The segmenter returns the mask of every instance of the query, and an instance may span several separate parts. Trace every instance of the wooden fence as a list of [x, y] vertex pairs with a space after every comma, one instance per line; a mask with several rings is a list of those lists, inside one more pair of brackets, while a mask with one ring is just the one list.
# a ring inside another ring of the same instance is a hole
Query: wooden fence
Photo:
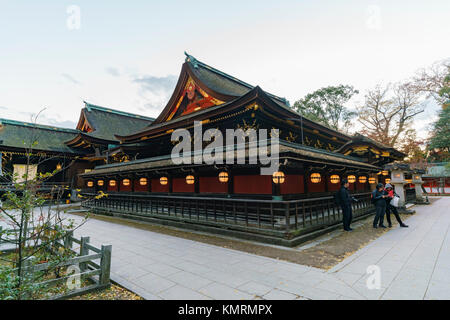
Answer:
[[[81, 239], [77, 239], [73, 237], [73, 233], [69, 232], [65, 237], [53, 243], [57, 248], [61, 247], [78, 256], [66, 260], [56, 264], [52, 263], [45, 263], [32, 265], [31, 261], [25, 259], [24, 263], [23, 274], [33, 275], [38, 272], [45, 271], [50, 271], [59, 267], [78, 266], [79, 272], [62, 277], [35, 283], [39, 286], [51, 287], [68, 281], [69, 280], [79, 277], [81, 283], [84, 279], [88, 279], [93, 283], [87, 286], [74, 289], [67, 291], [63, 294], [57, 294], [48, 298], [52, 300], [64, 299], [84, 294], [96, 290], [107, 288], [110, 286], [110, 277], [112, 245], [102, 245], [100, 249], [90, 244], [90, 237], [81, 237]], [[74, 247], [74, 243], [79, 245], [78, 252]], [[14, 251], [15, 249], [4, 250], [1, 252]], [[18, 230], [7, 230], [8, 233], [14, 232]], [[0, 225], [0, 235], [2, 230]], [[94, 262], [99, 259], [99, 263]], [[12, 271], [17, 271], [17, 268]], [[2, 243], [0, 238], [0, 244]]]
[[[110, 193], [105, 197], [96, 199], [94, 194], [84, 193], [89, 200], [83, 201], [82, 206], [96, 212], [119, 213], [124, 216], [133, 218], [149, 218], [163, 220], [169, 220], [181, 222], [190, 222], [186, 226], [194, 224], [230, 230], [234, 230], [248, 233], [272, 236], [285, 239], [291, 239], [299, 235], [340, 223], [342, 219], [342, 209], [336, 204], [333, 196], [292, 200], [264, 200], [192, 196], [160, 195], [134, 193], [130, 194], [118, 193]], [[370, 193], [352, 194], [358, 201], [352, 204], [354, 218], [372, 212], [374, 208], [370, 200]]]

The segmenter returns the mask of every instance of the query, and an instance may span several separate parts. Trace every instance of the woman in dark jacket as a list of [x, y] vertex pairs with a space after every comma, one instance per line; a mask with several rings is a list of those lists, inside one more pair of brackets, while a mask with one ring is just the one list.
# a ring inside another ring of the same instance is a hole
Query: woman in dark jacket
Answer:
[[384, 188], [382, 183], [378, 183], [375, 190], [372, 193], [372, 200], [376, 208], [376, 214], [373, 223], [373, 228], [378, 228], [379, 224], [379, 227], [386, 228], [383, 224], [384, 215], [386, 210], [386, 202], [385, 198], [388, 196], [384, 193]]
[[386, 217], [388, 224], [388, 228], [392, 227], [390, 216], [391, 211], [394, 215], [400, 226], [401, 227], [408, 227], [407, 225], [403, 223], [399, 215], [397, 208], [391, 205], [390, 203], [394, 196], [398, 196], [393, 189], [392, 185], [388, 183], [388, 184], [385, 185], [385, 192], [387, 193], [386, 204]]

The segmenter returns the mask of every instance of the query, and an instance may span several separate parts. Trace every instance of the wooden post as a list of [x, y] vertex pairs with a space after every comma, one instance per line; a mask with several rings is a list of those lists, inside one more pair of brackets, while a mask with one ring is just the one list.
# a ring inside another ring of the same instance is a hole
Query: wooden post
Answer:
[[305, 169], [303, 175], [304, 189], [304, 193], [307, 194], [308, 194], [309, 190], [308, 192], [308, 181], [307, 172]]
[[229, 173], [228, 188], [228, 196], [232, 196], [230, 195], [234, 194], [234, 175], [232, 171], [230, 169]]
[[102, 245], [101, 252], [102, 255], [100, 264], [101, 272], [99, 279], [99, 284], [102, 285], [106, 285], [110, 284], [110, 278], [111, 260], [112, 246], [110, 245]]
[[[28, 279], [32, 279], [33, 275], [33, 267], [31, 261], [31, 259], [34, 257], [32, 256], [31, 256], [27, 258], [23, 261], [20, 277], [23, 284], [24, 283], [26, 282], [26, 278], [29, 277]], [[29, 294], [28, 294], [25, 292], [21, 298], [22, 299], [29, 299]]]
[[[84, 256], [89, 254], [89, 250], [86, 245], [86, 244], [90, 242], [90, 237], [81, 237], [80, 252], [80, 256]], [[80, 272], [84, 272], [87, 268], [87, 263], [85, 262], [79, 264]]]
[[285, 205], [285, 218], [286, 222], [285, 227], [286, 230], [284, 231], [289, 232], [290, 230], [290, 204], [288, 201]]
[[72, 236], [73, 238], [73, 231], [69, 231], [64, 238], [64, 247], [67, 249], [71, 249], [73, 245]]
[[195, 173], [194, 176], [195, 180], [194, 181], [194, 193], [197, 194], [199, 193], [199, 184], [200, 186], [199, 180], [200, 178], [198, 173]]

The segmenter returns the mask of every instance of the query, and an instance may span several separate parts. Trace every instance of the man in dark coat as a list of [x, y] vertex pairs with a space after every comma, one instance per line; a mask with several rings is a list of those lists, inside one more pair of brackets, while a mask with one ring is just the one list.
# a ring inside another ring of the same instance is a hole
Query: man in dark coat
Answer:
[[372, 200], [375, 206], [376, 210], [375, 218], [374, 219], [373, 224], [373, 228], [378, 228], [378, 226], [383, 228], [387, 228], [383, 224], [384, 217], [386, 209], [386, 202], [385, 198], [387, 198], [387, 192], [384, 191], [384, 187], [382, 183], [378, 183], [375, 190], [372, 193]]
[[353, 230], [350, 226], [352, 219], [352, 211], [351, 202], [356, 200], [354, 198], [350, 196], [348, 189], [349, 185], [348, 181], [344, 178], [341, 182], [341, 187], [338, 193], [338, 197], [339, 203], [342, 209], [343, 215], [343, 226], [345, 231], [351, 231]]

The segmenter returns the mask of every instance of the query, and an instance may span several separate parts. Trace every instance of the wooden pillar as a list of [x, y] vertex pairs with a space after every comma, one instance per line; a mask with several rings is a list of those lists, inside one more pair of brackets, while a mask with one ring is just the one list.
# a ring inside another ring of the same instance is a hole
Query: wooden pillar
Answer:
[[227, 181], [228, 185], [228, 194], [230, 197], [233, 193], [234, 195], [234, 175], [232, 171], [229, 171], [228, 182]]
[[168, 180], [168, 184], [169, 188], [168, 192], [171, 193], [173, 192], [172, 177], [169, 175], [167, 176]]
[[307, 194], [308, 192], [308, 179], [307, 175], [308, 175], [306, 170], [305, 170], [303, 175], [304, 189], [304, 193]]
[[195, 180], [194, 181], [194, 193], [197, 194], [199, 193], [199, 174], [195, 173], [193, 175]]

